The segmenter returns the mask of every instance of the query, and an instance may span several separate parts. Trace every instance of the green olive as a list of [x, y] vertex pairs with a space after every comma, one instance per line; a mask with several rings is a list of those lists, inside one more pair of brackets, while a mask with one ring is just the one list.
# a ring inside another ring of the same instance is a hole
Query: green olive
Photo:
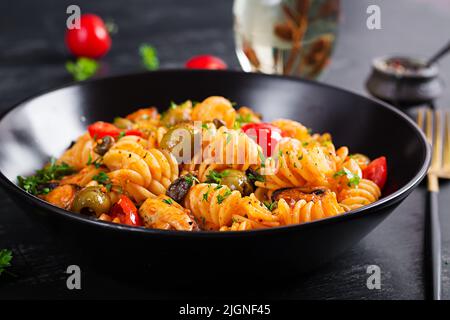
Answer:
[[173, 154], [177, 159], [179, 163], [188, 161], [192, 158], [194, 150], [194, 141], [196, 137], [195, 133], [195, 129], [192, 123], [180, 123], [170, 128], [167, 132], [162, 138], [160, 144], [160, 148], [167, 150]]
[[221, 177], [221, 184], [228, 186], [232, 190], [236, 190], [240, 192], [243, 196], [247, 196], [251, 194], [254, 190], [252, 185], [245, 173], [241, 171], [232, 169], [227, 169], [221, 172], [222, 179]]
[[116, 117], [114, 120], [113, 124], [117, 127], [121, 129], [132, 129], [133, 125], [133, 122], [125, 118], [120, 117]]
[[190, 100], [187, 101], [180, 105], [175, 105], [168, 110], [164, 113], [161, 119], [162, 124], [168, 127], [181, 123], [191, 121], [192, 103]]
[[94, 214], [98, 217], [103, 213], [107, 213], [110, 209], [111, 205], [111, 201], [109, 197], [106, 193], [102, 192], [100, 187], [95, 186], [91, 186], [85, 188], [78, 192], [76, 196], [72, 205], [72, 211], [79, 213], [88, 214]]

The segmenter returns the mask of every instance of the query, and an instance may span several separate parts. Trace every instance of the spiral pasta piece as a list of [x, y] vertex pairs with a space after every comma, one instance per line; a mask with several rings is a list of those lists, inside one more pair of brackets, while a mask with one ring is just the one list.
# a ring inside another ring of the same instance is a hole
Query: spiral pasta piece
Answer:
[[370, 180], [366, 179], [361, 179], [358, 185], [350, 187], [345, 188], [339, 192], [338, 196], [339, 204], [343, 207], [345, 211], [349, 211], [357, 209], [363, 206], [367, 205], [376, 201], [380, 198], [381, 192], [377, 184]]
[[210, 184], [203, 183], [195, 185], [191, 188], [185, 199], [184, 207], [191, 210], [192, 213], [197, 220], [201, 222], [202, 227], [208, 230], [218, 230], [223, 226], [230, 226], [232, 219], [232, 215], [239, 209], [239, 205], [241, 198], [241, 194], [237, 191], [231, 191], [228, 187], [215, 184]]
[[94, 152], [95, 142], [87, 132], [77, 139], [74, 145], [64, 152], [64, 153], [58, 160], [59, 163], [65, 163], [72, 167], [76, 170], [80, 170], [89, 165], [90, 162], [94, 162], [99, 156]]
[[203, 163], [210, 164], [223, 164], [234, 169], [245, 171], [247, 169], [251, 166], [260, 164], [260, 158], [261, 148], [255, 141], [241, 131], [220, 127], [215, 134], [210, 140], [203, 149]]
[[232, 128], [234, 124], [236, 116], [236, 111], [233, 107], [229, 100], [222, 97], [216, 96], [211, 96], [195, 106], [192, 111], [192, 120], [195, 121], [209, 122], [218, 119], [224, 121], [224, 122], [228, 128]]
[[165, 150], [160, 150], [153, 148], [147, 150], [143, 147], [147, 143], [145, 139], [133, 138], [126, 139], [122, 138], [104, 155], [103, 162], [111, 171], [108, 175], [114, 184], [119, 184], [123, 188], [139, 202], [147, 198], [166, 193], [167, 189], [174, 180], [179, 177], [178, 165], [174, 156]]
[[265, 166], [262, 171], [265, 176], [265, 182], [258, 181], [255, 183], [258, 187], [262, 187], [267, 189], [274, 190], [282, 188], [304, 186], [307, 182], [310, 185], [316, 185], [329, 186], [329, 181], [336, 169], [335, 160], [325, 153], [321, 147], [313, 143], [307, 144], [303, 143], [296, 139], [288, 138], [284, 138], [279, 143], [276, 148], [277, 159], [267, 159]]
[[281, 129], [286, 137], [289, 137], [294, 138], [301, 141], [306, 141], [310, 140], [311, 136], [310, 136], [308, 128], [296, 121], [291, 120], [287, 119], [279, 119], [272, 122], [273, 125]]
[[139, 210], [139, 214], [143, 220], [146, 227], [151, 228], [170, 230], [174, 230], [193, 231], [198, 229], [198, 227], [194, 220], [190, 215], [190, 211], [184, 208], [169, 197], [164, 195], [161, 195], [156, 198], [149, 198], [142, 204]]
[[274, 213], [278, 215], [282, 224], [285, 225], [298, 224], [317, 220], [338, 215], [344, 213], [344, 211], [337, 201], [335, 193], [328, 190], [320, 196], [309, 196], [289, 204], [284, 198], [277, 201], [277, 208]]

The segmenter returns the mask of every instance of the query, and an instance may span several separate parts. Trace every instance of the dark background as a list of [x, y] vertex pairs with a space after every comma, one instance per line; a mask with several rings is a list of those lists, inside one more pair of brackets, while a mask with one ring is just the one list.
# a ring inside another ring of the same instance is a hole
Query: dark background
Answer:
[[[298, 299], [422, 299], [426, 297], [428, 280], [424, 267], [424, 229], [426, 189], [423, 184], [377, 229], [334, 262], [314, 272], [283, 283], [256, 290], [246, 287], [244, 281], [238, 281], [234, 295], [222, 294], [219, 289], [205, 292], [201, 280], [196, 288], [145, 288], [128, 285], [124, 279], [114, 279], [81, 263], [79, 257], [72, 254], [55, 238], [31, 224], [0, 189], [0, 248], [9, 248], [14, 252], [13, 266], [8, 270], [14, 275], [4, 274], [0, 277], [0, 298], [193, 298], [236, 297]], [[183, 0], [73, 1], [52, 0], [28, 1], [0, 1], [0, 113], [21, 99], [45, 89], [72, 81], [63, 66], [68, 58], [63, 41], [67, 5], [78, 4], [84, 12], [92, 12], [113, 20], [120, 27], [113, 39], [113, 48], [102, 63], [101, 76], [133, 72], [143, 70], [138, 53], [139, 45], [147, 41], [158, 49], [162, 68], [180, 68], [190, 56], [206, 53], [221, 56], [233, 70], [239, 67], [234, 51], [232, 24], [232, 1]], [[331, 64], [320, 80], [334, 85], [365, 94], [364, 82], [370, 70], [370, 62], [373, 57], [395, 53], [413, 54], [427, 57], [450, 39], [450, 0], [341, 0], [343, 13], [337, 47]], [[448, 210], [450, 186], [443, 183], [440, 196], [441, 218], [443, 230], [443, 298], [450, 298], [450, 216]], [[66, 267], [71, 264], [80, 264], [82, 272], [82, 290], [74, 292], [66, 289]], [[366, 7], [372, 4], [380, 5], [382, 12], [382, 30], [371, 31], [366, 28]], [[381, 290], [367, 290], [367, 265], [379, 265], [383, 274]], [[450, 58], [441, 63], [443, 79], [448, 83], [450, 71]], [[441, 108], [450, 108], [450, 91], [435, 103]]]

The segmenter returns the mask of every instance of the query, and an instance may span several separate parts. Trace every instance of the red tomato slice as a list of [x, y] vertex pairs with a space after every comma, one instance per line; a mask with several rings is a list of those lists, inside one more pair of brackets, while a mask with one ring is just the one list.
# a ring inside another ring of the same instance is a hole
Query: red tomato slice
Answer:
[[265, 156], [269, 157], [271, 156], [276, 145], [282, 138], [282, 134], [281, 129], [268, 123], [249, 123], [242, 127], [243, 132], [255, 140], [262, 148]]
[[131, 129], [126, 131], [125, 130], [125, 135], [128, 136], [137, 136], [141, 137], [143, 136], [142, 132], [136, 129]]
[[106, 136], [110, 136], [114, 138], [117, 138], [120, 134], [120, 129], [110, 123], [99, 121], [88, 126], [88, 130], [92, 138], [95, 138], [100, 139]]
[[110, 214], [112, 218], [119, 218], [120, 222], [127, 225], [134, 226], [142, 226], [142, 222], [137, 209], [133, 202], [125, 195], [120, 195], [119, 199], [114, 205], [111, 210]]
[[87, 127], [91, 137], [96, 139], [100, 139], [106, 136], [110, 136], [116, 139], [121, 135], [121, 133], [127, 136], [138, 136], [142, 137], [142, 132], [138, 130], [134, 129], [127, 130], [123, 132], [118, 128], [112, 124], [106, 122], [98, 121]]
[[99, 16], [92, 14], [83, 14], [80, 18], [80, 29], [71, 29], [67, 30], [65, 38], [67, 47], [74, 56], [81, 57], [86, 57], [95, 59], [103, 56], [110, 50], [111, 44], [111, 39], [108, 31], [103, 21]]
[[387, 178], [387, 163], [386, 158], [383, 156], [376, 159], [369, 163], [367, 167], [363, 170], [363, 178], [370, 180], [377, 184], [381, 190], [383, 188], [386, 182]]
[[217, 57], [210, 55], [199, 55], [201, 56], [196, 56], [187, 61], [185, 66], [189, 69], [211, 69], [216, 70], [223, 69], [227, 69], [227, 66], [225, 62], [221, 59]]

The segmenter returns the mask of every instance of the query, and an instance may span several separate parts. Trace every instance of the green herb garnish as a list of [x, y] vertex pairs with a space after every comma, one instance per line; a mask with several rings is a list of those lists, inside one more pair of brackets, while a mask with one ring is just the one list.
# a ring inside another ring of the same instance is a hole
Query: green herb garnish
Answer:
[[151, 71], [156, 70], [159, 68], [159, 60], [158, 58], [156, 49], [152, 46], [147, 44], [142, 44], [139, 48], [139, 53], [140, 53], [143, 65], [149, 70]]
[[272, 202], [268, 201], [264, 201], [263, 203], [266, 208], [270, 211], [273, 211], [277, 206], [277, 202], [275, 201]]
[[13, 257], [12, 252], [11, 250], [3, 249], [1, 250], [0, 251], [0, 275], [4, 272], [7, 267], [11, 266], [11, 261]]
[[227, 189], [223, 195], [217, 195], [217, 203], [220, 204], [229, 196], [230, 196], [232, 192], [231, 191], [230, 189]]
[[75, 62], [71, 61], [66, 62], [65, 66], [67, 71], [72, 74], [75, 81], [81, 81], [86, 80], [90, 78], [95, 75], [99, 67], [99, 63], [95, 60], [89, 58], [83, 57], [79, 57]]
[[108, 176], [105, 172], [100, 172], [100, 173], [94, 176], [93, 176], [92, 180], [94, 180], [101, 184], [106, 184], [110, 182], [110, 180]]
[[234, 125], [233, 124], [234, 129], [239, 129], [245, 124], [250, 123], [252, 122], [250, 114], [242, 115], [238, 114], [235, 120]]
[[63, 176], [70, 175], [76, 171], [71, 167], [65, 163], [60, 164], [56, 164], [56, 159], [52, 158], [50, 162], [47, 166], [40, 170], [36, 171], [35, 175], [27, 177], [17, 176], [19, 186], [29, 193], [35, 195], [46, 194], [51, 190], [44, 185], [55, 180], [60, 180]]
[[199, 183], [199, 180], [194, 175], [190, 174], [183, 176], [184, 179], [188, 184], [190, 188], [194, 183], [195, 182]]
[[173, 204], [173, 200], [169, 198], [170, 199], [163, 199], [162, 201], [167, 204], [169, 205]]
[[221, 184], [221, 179], [229, 175], [225, 172], [220, 172], [213, 170], [211, 170], [206, 177], [207, 178], [206, 182], [209, 183], [214, 183]]
[[347, 185], [350, 187], [358, 185], [360, 181], [360, 177], [357, 175], [352, 173], [351, 171], [344, 167], [343, 170], [341, 170], [337, 172], [334, 174], [334, 178], [345, 176], [347, 177], [348, 181]]
[[265, 182], [265, 177], [260, 174], [256, 172], [251, 172], [247, 174], [248, 179], [252, 182], [256, 182], [257, 181], [261, 182]]

